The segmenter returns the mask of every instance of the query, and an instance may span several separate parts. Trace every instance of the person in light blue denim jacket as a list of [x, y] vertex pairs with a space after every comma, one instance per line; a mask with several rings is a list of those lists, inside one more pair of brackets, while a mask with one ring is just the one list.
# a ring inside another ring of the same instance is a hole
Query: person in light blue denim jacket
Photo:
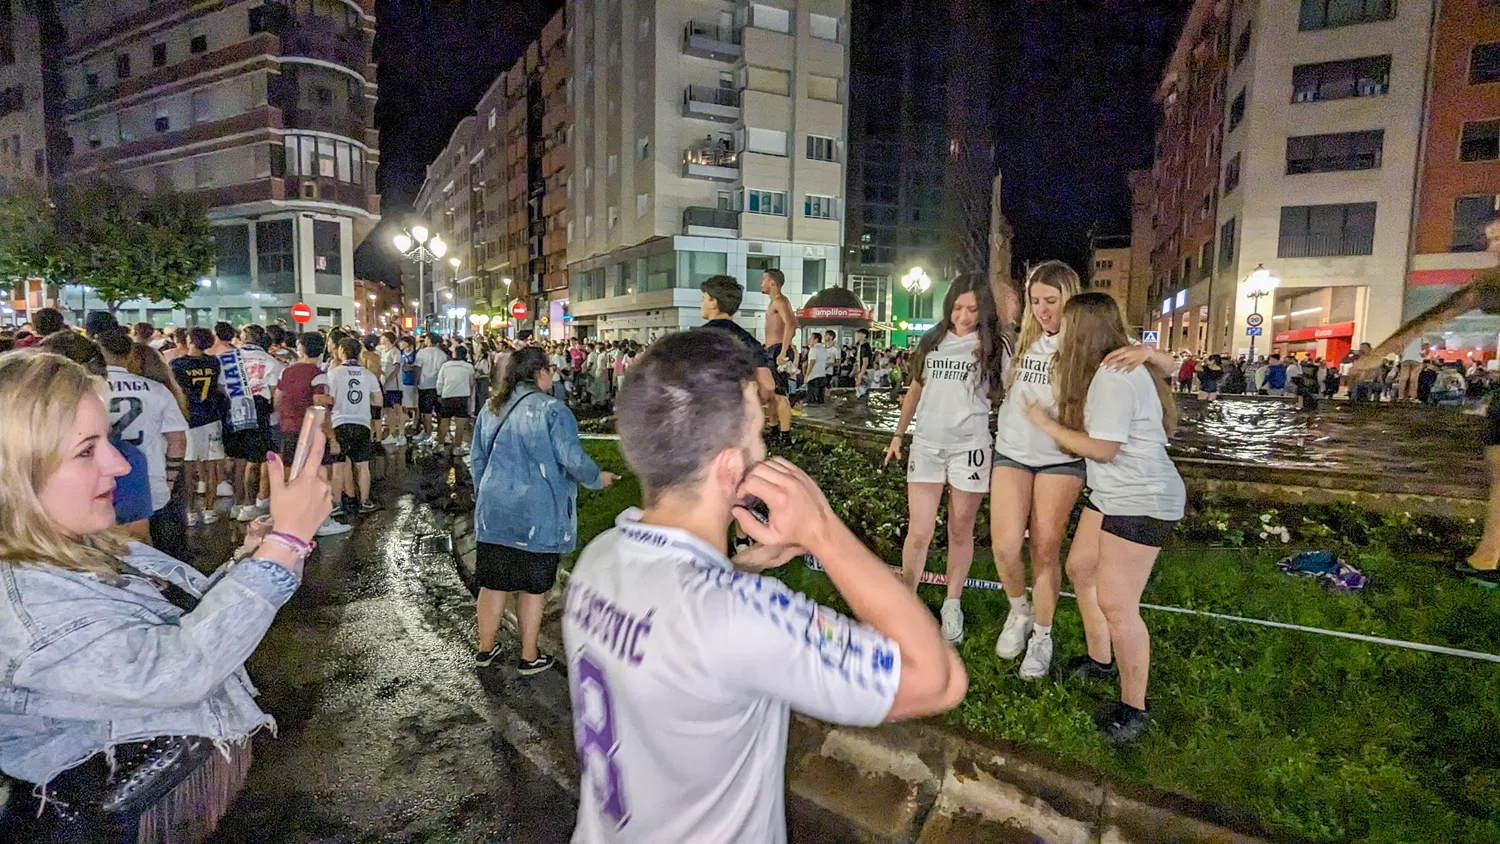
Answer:
[[477, 604], [479, 651], [475, 662], [481, 667], [489, 667], [500, 651], [496, 636], [509, 592], [517, 592], [522, 643], [518, 670], [524, 677], [551, 667], [553, 658], [538, 654], [536, 644], [545, 597], [554, 584], [560, 555], [576, 548], [576, 501], [578, 485], [597, 490], [609, 486], [617, 477], [600, 469], [581, 447], [576, 419], [564, 403], [549, 393], [556, 375], [544, 350], [530, 345], [513, 353], [502, 377], [477, 419], [471, 449], [471, 469], [475, 483], [476, 579], [480, 588]]
[[[0, 503], [0, 772], [37, 788], [11, 788], [29, 805], [8, 810], [0, 825], [10, 830], [28, 824], [42, 839], [136, 841], [136, 831], [185, 809], [206, 837], [242, 783], [249, 759], [249, 736], [275, 722], [253, 702], [256, 691], [243, 668], [282, 606], [296, 591], [314, 530], [329, 509], [328, 485], [318, 472], [307, 472], [289, 484], [273, 471], [272, 515], [275, 525], [250, 532], [243, 559], [208, 576], [115, 530], [112, 497], [117, 479], [129, 471], [128, 464], [108, 442], [110, 423], [100, 396], [101, 382], [77, 364], [50, 352], [25, 350], [0, 355]], [[217, 802], [177, 787], [132, 816], [106, 815], [66, 797], [92, 785], [78, 781], [98, 769], [101, 787], [108, 768], [98, 761], [128, 746], [169, 735], [209, 739], [220, 751], [184, 774], [183, 784], [212, 783]]]

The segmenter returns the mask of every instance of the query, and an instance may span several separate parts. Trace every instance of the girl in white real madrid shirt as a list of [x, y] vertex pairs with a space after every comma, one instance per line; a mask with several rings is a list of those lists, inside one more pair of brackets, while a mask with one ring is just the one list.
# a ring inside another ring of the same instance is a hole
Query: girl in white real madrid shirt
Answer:
[[1091, 291], [1072, 298], [1064, 308], [1061, 345], [1054, 369], [1056, 413], [1030, 401], [1024, 409], [1030, 423], [1065, 449], [1086, 459], [1090, 496], [1069, 551], [1066, 569], [1076, 593], [1089, 653], [1068, 663], [1067, 674], [1087, 679], [1119, 677], [1122, 700], [1099, 713], [1095, 720], [1111, 744], [1135, 741], [1149, 725], [1146, 703], [1151, 638], [1139, 610], [1140, 599], [1162, 544], [1185, 510], [1185, 488], [1165, 448], [1178, 416], [1166, 381], [1145, 366], [1116, 366], [1117, 350], [1132, 348], [1118, 305], [1106, 294]]
[[914, 381], [904, 400], [898, 425], [885, 455], [885, 463], [901, 457], [902, 437], [915, 414], [918, 423], [907, 459], [910, 523], [903, 549], [903, 578], [914, 591], [924, 570], [944, 490], [949, 489], [947, 595], [941, 613], [943, 638], [954, 644], [962, 641], [964, 624], [960, 598], [973, 556], [975, 517], [990, 483], [990, 450], [989, 419], [992, 393], [1002, 386], [1012, 346], [1002, 327], [989, 281], [980, 274], [964, 274], [954, 280], [944, 300], [942, 320], [922, 337], [913, 360]]
[[[1084, 460], [1063, 450], [1028, 420], [1023, 409], [1027, 401], [1053, 408], [1052, 374], [1064, 304], [1081, 289], [1077, 274], [1061, 261], [1048, 261], [1034, 267], [1027, 278], [1018, 348], [1020, 356], [1010, 370], [1005, 399], [998, 413], [991, 484], [991, 527], [997, 571], [1011, 607], [996, 645], [996, 655], [1009, 660], [1026, 653], [1019, 672], [1022, 678], [1037, 679], [1048, 673], [1052, 655], [1051, 627], [1061, 585], [1061, 546], [1072, 510], [1085, 478]], [[1020, 552], [1029, 532], [1033, 592], [1029, 601], [1026, 590], [1026, 568]]]

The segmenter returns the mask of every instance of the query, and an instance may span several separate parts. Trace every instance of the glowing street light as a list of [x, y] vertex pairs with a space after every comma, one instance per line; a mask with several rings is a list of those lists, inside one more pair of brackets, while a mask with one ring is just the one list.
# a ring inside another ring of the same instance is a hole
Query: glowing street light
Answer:
[[414, 307], [419, 309], [418, 317], [425, 323], [425, 316], [423, 302], [425, 302], [425, 266], [442, 259], [449, 249], [439, 236], [430, 234], [429, 230], [423, 225], [414, 225], [408, 230], [396, 233], [392, 238], [392, 243], [404, 257], [417, 263], [419, 268], [419, 299], [413, 302]]
[[[1281, 280], [1265, 268], [1263, 264], [1259, 264], [1246, 280], [1244, 294], [1253, 300], [1252, 315], [1257, 327], [1264, 320], [1259, 311], [1259, 301], [1266, 296], [1271, 296]], [[1250, 334], [1249, 361], [1253, 363], [1255, 359], [1255, 334]]]

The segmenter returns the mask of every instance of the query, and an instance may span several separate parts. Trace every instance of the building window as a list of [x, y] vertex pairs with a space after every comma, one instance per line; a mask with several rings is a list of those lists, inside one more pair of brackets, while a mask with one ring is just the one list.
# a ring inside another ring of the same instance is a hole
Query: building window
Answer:
[[728, 268], [728, 255], [722, 252], [686, 251], [681, 253], [686, 273], [686, 287], [695, 289], [712, 276], [727, 274]]
[[194, 182], [196, 188], [209, 188], [215, 186], [218, 182], [218, 174], [213, 164], [213, 155], [204, 155], [193, 158]]
[[165, 66], [167, 62], [167, 47], [165, 43], [157, 43], [152, 46], [152, 66], [157, 68]]
[[25, 105], [24, 88], [18, 85], [0, 91], [0, 117], [23, 109]]
[[86, 86], [89, 91], [97, 91], [100, 86], [100, 79], [98, 73], [87, 73], [85, 76], [85, 80]]
[[648, 194], [637, 194], [636, 211], [638, 218], [643, 216], [647, 213], [649, 205], [649, 199]]
[[258, 282], [261, 289], [271, 292], [295, 292], [295, 264], [293, 230], [293, 220], [289, 219], [256, 222], [256, 257]]
[[190, 41], [190, 53], [195, 54], [205, 53], [207, 50], [207, 39], [205, 35], [200, 34], [192, 37]]
[[1372, 255], [1376, 216], [1376, 203], [1361, 203], [1282, 207], [1281, 213], [1278, 258], [1290, 258]]
[[213, 226], [212, 233], [215, 249], [215, 291], [221, 294], [240, 294], [248, 291], [250, 282], [249, 227], [241, 223]]
[[1383, 130], [1291, 137], [1286, 140], [1286, 171], [1287, 175], [1376, 169], [1381, 166], [1383, 146]]
[[826, 288], [826, 259], [803, 258], [802, 289], [803, 294], [813, 294]]
[[1199, 260], [1199, 275], [1200, 279], [1207, 279], [1212, 275], [1212, 271], [1214, 264], [1214, 240], [1211, 238], [1202, 245]]
[[160, 114], [155, 117], [154, 125], [155, 131], [159, 133], [164, 133], [170, 131], [170, 116], [166, 114]]
[[804, 217], [815, 219], [834, 219], [836, 201], [835, 197], [805, 194]]
[[1500, 160], [1500, 120], [1464, 122], [1460, 142], [1460, 159], [1466, 162]]
[[638, 21], [638, 38], [644, 40], [649, 37], [651, 26], [651, 20], [649, 16], [642, 15]]
[[740, 25], [753, 27], [783, 33], [791, 33], [791, 14], [788, 10], [758, 3], [751, 3], [741, 7], [738, 13]]
[[1396, 0], [1301, 0], [1301, 9], [1299, 20], [1299, 31], [1312, 31], [1391, 19], [1395, 16]]
[[1231, 218], [1220, 228], [1218, 264], [1221, 269], [1229, 267], [1235, 261], [1236, 239], [1236, 220]]
[[1494, 195], [1459, 197], [1454, 205], [1454, 222], [1450, 250], [1454, 252], [1473, 252], [1486, 251], [1489, 245], [1484, 231], [1489, 223], [1495, 219], [1500, 208], [1500, 196]]
[[1495, 83], [1500, 81], [1500, 42], [1495, 42], [1475, 45], [1471, 51], [1469, 75], [1469, 84], [1474, 85]]
[[812, 37], [820, 40], [839, 41], [839, 18], [814, 13], [809, 15], [809, 30]]
[[612, 177], [616, 175], [618, 171], [618, 155], [612, 154], [608, 157], [607, 164], [607, 169], [608, 175]]
[[1238, 38], [1234, 49], [1233, 60], [1234, 67], [1237, 68], [1242, 64], [1248, 53], [1251, 43], [1251, 28], [1248, 24]]
[[834, 138], [812, 135], [808, 135], [806, 139], [806, 155], [808, 159], [832, 162], [836, 160], [836, 147]]
[[638, 162], [644, 161], [648, 159], [650, 155], [650, 137], [642, 137], [637, 139], [636, 149]]
[[618, 222], [618, 211], [616, 206], [609, 206], [607, 210], [607, 227], [612, 230]]
[[117, 79], [122, 81], [131, 77], [131, 66], [130, 57], [127, 53], [115, 56], [116, 71]]
[[1391, 56], [1385, 55], [1297, 66], [1293, 69], [1293, 103], [1303, 103], [1357, 97], [1383, 96], [1388, 93], [1391, 63]]
[[808, 74], [808, 97], [811, 99], [835, 103], [839, 102], [840, 80], [835, 77], [826, 76], [815, 74]]
[[341, 224], [335, 221], [316, 219], [312, 222], [313, 230], [313, 250], [315, 290], [317, 294], [336, 296], [342, 294], [342, 249]]
[[1246, 106], [1246, 92], [1243, 88], [1237, 95], [1231, 104], [1228, 125], [1228, 131], [1232, 133], [1243, 119]]
[[1225, 196], [1232, 192], [1239, 186], [1241, 175], [1241, 153], [1236, 153], [1226, 165], [1224, 180], [1224, 190]]
[[788, 156], [788, 137], [786, 132], [779, 130], [772, 130], [753, 127], [747, 127], [743, 132], [743, 138], [739, 146], [749, 152], [760, 153], [784, 157]]
[[747, 200], [746, 209], [749, 213], [767, 215], [786, 216], [786, 193], [782, 191], [750, 190], [746, 192]]

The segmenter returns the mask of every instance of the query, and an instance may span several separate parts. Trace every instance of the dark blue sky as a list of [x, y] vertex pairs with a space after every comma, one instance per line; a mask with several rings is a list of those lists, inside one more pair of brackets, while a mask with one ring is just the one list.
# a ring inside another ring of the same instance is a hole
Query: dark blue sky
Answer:
[[[1086, 257], [1089, 227], [1101, 234], [1129, 233], [1129, 199], [1126, 177], [1130, 169], [1148, 165], [1156, 110], [1150, 98], [1192, 1], [1188, 0], [1014, 0], [994, 4], [1002, 96], [996, 131], [1007, 215], [1015, 229], [1017, 259], [1038, 261], [1059, 256], [1081, 266]], [[400, 265], [391, 259], [386, 227], [400, 220], [420, 187], [426, 163], [439, 153], [456, 123], [469, 113], [498, 73], [510, 66], [562, 1], [556, 0], [382, 0], [376, 4], [380, 96], [375, 119], [381, 134], [381, 165], [378, 176], [386, 224], [360, 250], [358, 271], [367, 277], [395, 280]], [[873, 13], [880, 0], [855, 0], [855, 14]]]

